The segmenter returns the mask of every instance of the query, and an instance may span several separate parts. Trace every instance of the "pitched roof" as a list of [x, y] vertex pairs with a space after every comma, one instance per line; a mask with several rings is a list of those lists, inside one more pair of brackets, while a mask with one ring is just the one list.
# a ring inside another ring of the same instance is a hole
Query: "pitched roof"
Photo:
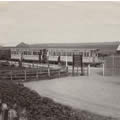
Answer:
[[118, 42], [100, 42], [98, 43], [59, 43], [55, 44], [57, 43], [43, 44], [31, 44], [30, 47], [37, 48], [84, 48], [93, 49], [91, 48], [96, 49], [115, 49], [115, 51], [120, 43]]
[[97, 49], [101, 50], [98, 52], [103, 53], [115, 53], [117, 51], [118, 47], [120, 44], [120, 42], [103, 42], [89, 43], [55, 43], [41, 44], [27, 44], [22, 42], [15, 47], [29, 48], [27, 47], [34, 48], [62, 48], [60, 49], [65, 48], [74, 48], [89, 49]]
[[20, 48], [24, 48], [31, 47], [29, 45], [23, 42], [19, 43], [16, 47]]

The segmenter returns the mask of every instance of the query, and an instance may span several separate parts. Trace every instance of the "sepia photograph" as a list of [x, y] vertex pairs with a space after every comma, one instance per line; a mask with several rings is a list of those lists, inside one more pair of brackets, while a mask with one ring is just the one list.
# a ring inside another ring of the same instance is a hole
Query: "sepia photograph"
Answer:
[[120, 1], [0, 1], [0, 120], [120, 120], [120, 43]]

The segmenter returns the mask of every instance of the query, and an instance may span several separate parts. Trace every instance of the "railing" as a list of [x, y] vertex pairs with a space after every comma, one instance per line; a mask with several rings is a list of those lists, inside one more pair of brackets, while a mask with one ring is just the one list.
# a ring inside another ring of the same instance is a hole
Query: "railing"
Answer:
[[35, 80], [50, 79], [60, 77], [68, 75], [67, 74], [67, 70], [65, 69], [55, 69], [57, 70], [52, 69], [48, 69], [44, 70], [40, 69], [30, 69], [26, 68], [28, 69], [16, 70], [0, 70], [0, 79], [4, 80], [8, 80], [23, 81], [28, 81]]

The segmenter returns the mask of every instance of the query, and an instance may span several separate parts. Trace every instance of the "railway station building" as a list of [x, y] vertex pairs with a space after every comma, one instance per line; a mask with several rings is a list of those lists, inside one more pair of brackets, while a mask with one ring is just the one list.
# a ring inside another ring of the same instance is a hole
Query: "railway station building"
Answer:
[[13, 47], [10, 48], [11, 52], [11, 59], [21, 59], [21, 55], [24, 59], [25, 60], [33, 60], [38, 61], [39, 59], [40, 50], [41, 51], [46, 48], [47, 54], [49, 57], [49, 61], [57, 61], [58, 57], [61, 56], [61, 60], [64, 61], [66, 60], [66, 55], [67, 57], [68, 62], [72, 62], [72, 55], [75, 54], [79, 54], [83, 55], [83, 62], [86, 63], [97, 63], [101, 62], [102, 59], [104, 59], [103, 56], [108, 56], [112, 54], [116, 54], [117, 51], [120, 44], [119, 42], [114, 42], [96, 43], [77, 43], [61, 44], [63, 43], [57, 44], [26, 44], [22, 42], [23, 43], [18, 44], [17, 46]]

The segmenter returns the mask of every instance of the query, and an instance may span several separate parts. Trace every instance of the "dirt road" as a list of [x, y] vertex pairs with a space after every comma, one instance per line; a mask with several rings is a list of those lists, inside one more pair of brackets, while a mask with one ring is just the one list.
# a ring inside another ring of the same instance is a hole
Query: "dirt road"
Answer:
[[84, 76], [72, 77], [60, 78], [52, 80], [49, 80], [34, 82], [25, 83], [25, 86], [37, 91], [40, 95], [49, 97], [56, 101], [57, 102], [69, 105], [75, 108], [81, 109], [82, 110], [86, 110], [95, 113], [107, 116], [111, 116], [120, 119], [120, 79], [119, 81], [120, 78], [106, 77], [104, 77], [99, 75], [91, 76]]

